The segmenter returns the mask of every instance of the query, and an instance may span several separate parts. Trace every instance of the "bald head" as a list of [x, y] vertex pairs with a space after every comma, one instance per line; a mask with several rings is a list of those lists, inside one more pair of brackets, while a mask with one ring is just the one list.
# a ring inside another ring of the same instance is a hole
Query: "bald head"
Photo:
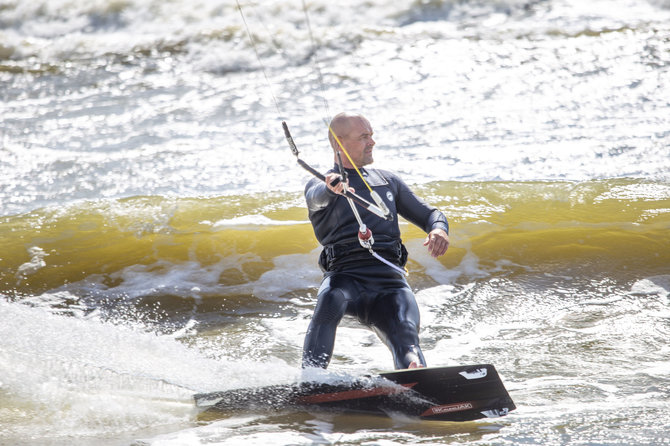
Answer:
[[329, 134], [328, 134], [331, 147], [335, 150], [339, 149], [339, 146], [336, 140], [332, 135], [331, 130], [337, 135], [337, 138], [341, 140], [349, 136], [356, 124], [362, 125], [370, 129], [370, 125], [367, 119], [363, 116], [359, 114], [353, 114], [344, 112], [336, 115], [332, 120], [330, 124]]
[[[334, 152], [340, 151], [340, 147], [333, 133], [335, 134], [351, 157], [356, 166], [359, 167], [372, 163], [372, 149], [375, 143], [372, 137], [373, 132], [369, 121], [363, 116], [359, 114], [352, 114], [344, 112], [336, 115], [332, 120], [330, 124], [329, 135], [329, 141]], [[348, 157], [343, 156], [343, 163], [345, 167], [352, 168], [353, 166]]]

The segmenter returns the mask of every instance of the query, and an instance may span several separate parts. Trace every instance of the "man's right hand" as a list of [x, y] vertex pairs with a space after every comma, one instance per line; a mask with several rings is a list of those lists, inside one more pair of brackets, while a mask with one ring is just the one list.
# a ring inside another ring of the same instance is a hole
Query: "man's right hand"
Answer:
[[[344, 194], [344, 186], [341, 175], [334, 173], [330, 173], [325, 176], [325, 182], [328, 189], [337, 194]], [[348, 190], [352, 192], [356, 192], [352, 187], [347, 187]]]

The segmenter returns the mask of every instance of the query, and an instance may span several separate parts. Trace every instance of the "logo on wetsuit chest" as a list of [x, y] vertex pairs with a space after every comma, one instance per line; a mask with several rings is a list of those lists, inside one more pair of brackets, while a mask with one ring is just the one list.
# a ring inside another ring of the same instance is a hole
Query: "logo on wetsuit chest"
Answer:
[[392, 195], [391, 191], [387, 191], [386, 196], [389, 201], [392, 202], [394, 201], [393, 195]]

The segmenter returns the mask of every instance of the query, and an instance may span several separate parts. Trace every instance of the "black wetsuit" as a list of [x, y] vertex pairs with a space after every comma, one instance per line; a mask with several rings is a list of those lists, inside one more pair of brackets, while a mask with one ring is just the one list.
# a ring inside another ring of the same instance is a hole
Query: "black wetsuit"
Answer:
[[[426, 364], [419, 346], [419, 310], [414, 296], [404, 276], [374, 257], [360, 245], [357, 237], [359, 226], [346, 198], [330, 191], [322, 181], [313, 178], [306, 186], [305, 193], [309, 214], [317, 239], [324, 247], [319, 260], [324, 276], [318, 294], [317, 304], [306, 334], [303, 351], [303, 367], [327, 367], [333, 352], [336, 329], [345, 314], [357, 317], [360, 322], [374, 330], [392, 352], [396, 369], [407, 368], [412, 360]], [[373, 233], [374, 241], [373, 249], [387, 260], [401, 267], [405, 265], [407, 253], [401, 241], [397, 215], [399, 214], [428, 233], [437, 227], [449, 231], [447, 219], [439, 210], [428, 205], [416, 196], [399, 177], [390, 172], [374, 169], [360, 169], [367, 182], [382, 198], [394, 217], [392, 221], [384, 220], [359, 207], [359, 215]], [[368, 189], [355, 171], [347, 169], [349, 184], [361, 196], [372, 201]]]

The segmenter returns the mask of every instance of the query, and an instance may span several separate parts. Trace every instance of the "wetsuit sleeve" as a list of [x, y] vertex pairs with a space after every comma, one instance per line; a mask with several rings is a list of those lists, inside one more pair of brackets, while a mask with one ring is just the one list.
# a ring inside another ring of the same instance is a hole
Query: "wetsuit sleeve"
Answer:
[[314, 213], [325, 208], [333, 202], [337, 198], [337, 194], [334, 193], [327, 188], [325, 183], [317, 178], [313, 178], [306, 185], [304, 194], [309, 212]]
[[443, 229], [448, 235], [449, 231], [449, 225], [446, 216], [436, 208], [427, 204], [413, 193], [405, 183], [398, 177], [393, 175], [393, 184], [397, 187], [396, 194], [396, 206], [399, 214], [412, 223], [423, 229], [427, 233], [438, 228]]

